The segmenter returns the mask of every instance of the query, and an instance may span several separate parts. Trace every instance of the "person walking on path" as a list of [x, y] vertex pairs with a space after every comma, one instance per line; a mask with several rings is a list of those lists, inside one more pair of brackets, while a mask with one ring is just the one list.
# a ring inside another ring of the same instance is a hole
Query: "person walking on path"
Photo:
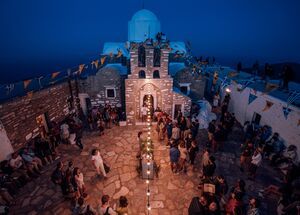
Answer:
[[101, 174], [102, 172], [102, 174], [105, 178], [107, 177], [106, 172], [104, 166], [103, 160], [101, 156], [100, 151], [98, 149], [94, 149], [92, 152], [92, 161], [95, 168], [98, 176], [102, 175]]

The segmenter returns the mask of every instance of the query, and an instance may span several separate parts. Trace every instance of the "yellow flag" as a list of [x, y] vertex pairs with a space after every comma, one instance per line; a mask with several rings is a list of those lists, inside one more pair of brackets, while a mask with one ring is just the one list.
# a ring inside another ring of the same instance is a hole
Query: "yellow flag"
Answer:
[[103, 65], [105, 63], [106, 57], [107, 56], [105, 56], [101, 58], [101, 65]]
[[265, 88], [265, 92], [264, 90], [263, 95], [266, 94], [270, 93], [270, 92], [279, 88], [279, 85], [278, 84], [268, 83], [267, 84]]
[[99, 62], [99, 61], [100, 60], [95, 60], [94, 62], [93, 60], [91, 64], [95, 66], [97, 70]]
[[234, 71], [228, 73], [228, 77], [234, 77], [238, 75], [238, 73]]
[[117, 58], [121, 57], [123, 54], [121, 50], [118, 50]]
[[33, 91], [31, 91], [27, 93], [27, 97], [30, 99], [32, 99], [33, 95]]
[[33, 80], [30, 79], [28, 80], [26, 80], [22, 83], [24, 83], [24, 89], [26, 89], [31, 82]]
[[81, 74], [84, 69], [85, 64], [81, 64], [80, 66], [79, 64], [79, 70], [78, 68], [79, 76]]
[[51, 78], [53, 79], [57, 77], [60, 73], [61, 72], [54, 72], [53, 74], [52, 72]]
[[266, 104], [263, 110], [262, 109], [263, 112], [270, 109], [273, 105], [275, 103], [268, 101], [266, 101]]

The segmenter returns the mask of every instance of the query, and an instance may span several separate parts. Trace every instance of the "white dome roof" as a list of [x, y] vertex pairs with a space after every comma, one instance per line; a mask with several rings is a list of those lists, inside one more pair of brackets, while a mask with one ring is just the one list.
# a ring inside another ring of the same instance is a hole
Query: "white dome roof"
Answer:
[[158, 21], [158, 19], [156, 15], [152, 12], [148, 10], [144, 9], [137, 11], [133, 16], [131, 20], [132, 21]]

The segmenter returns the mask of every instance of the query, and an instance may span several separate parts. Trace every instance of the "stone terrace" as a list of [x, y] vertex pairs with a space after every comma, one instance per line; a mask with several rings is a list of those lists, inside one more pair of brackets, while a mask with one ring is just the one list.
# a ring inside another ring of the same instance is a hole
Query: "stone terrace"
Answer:
[[[83, 140], [85, 146], [82, 152], [76, 146], [64, 145], [59, 146], [61, 160], [66, 164], [68, 160], [73, 160], [75, 166], [79, 167], [82, 171], [84, 175], [88, 196], [86, 201], [95, 208], [99, 205], [102, 194], [109, 194], [112, 198], [111, 206], [115, 204], [120, 195], [126, 195], [129, 201], [129, 214], [136, 215], [146, 214], [146, 186], [145, 181], [139, 178], [136, 170], [137, 162], [136, 155], [139, 147], [137, 143], [137, 135], [138, 131], [143, 130], [143, 126], [133, 126], [129, 127], [116, 127], [106, 131], [104, 136], [99, 137], [96, 132], [85, 134]], [[156, 133], [153, 138], [155, 147], [155, 160], [161, 167], [159, 178], [150, 182], [152, 214], [169, 215], [185, 215], [192, 197], [200, 194], [197, 188], [199, 182], [201, 153], [198, 154], [196, 171], [192, 171], [190, 166], [186, 175], [182, 174], [176, 175], [172, 174], [169, 165], [169, 151], [165, 144], [157, 141]], [[71, 214], [71, 205], [69, 200], [64, 200], [59, 187], [54, 185], [50, 180], [50, 176], [56, 164], [57, 160], [54, 164], [46, 168], [46, 172], [41, 176], [25, 186], [17, 197], [17, 202], [15, 206], [11, 207], [11, 214]], [[222, 173], [228, 181], [229, 187], [233, 186], [237, 178], [241, 177], [246, 180], [247, 188], [247, 194], [252, 195], [257, 194], [257, 191], [270, 184], [278, 184], [279, 179], [277, 179], [273, 176], [279, 174], [273, 171], [266, 162], [258, 171], [258, 176], [255, 182], [247, 180], [246, 175], [241, 173], [238, 166], [239, 160], [239, 148], [242, 134], [240, 128], [235, 127], [227, 142], [225, 144], [225, 151], [216, 153], [217, 173]], [[106, 162], [111, 167], [111, 171], [108, 175], [108, 179], [96, 178], [91, 161], [91, 157], [90, 153], [92, 148], [99, 148]], [[270, 196], [263, 203], [263, 214], [275, 214], [276, 201], [276, 197]], [[199, 138], [198, 136], [201, 150], [206, 142], [207, 137], [205, 130], [199, 132]]]

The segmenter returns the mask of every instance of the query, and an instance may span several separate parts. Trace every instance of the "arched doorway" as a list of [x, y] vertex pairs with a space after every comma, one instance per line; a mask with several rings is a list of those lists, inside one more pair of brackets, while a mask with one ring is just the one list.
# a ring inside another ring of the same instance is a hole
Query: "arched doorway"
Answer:
[[148, 107], [150, 108], [151, 118], [152, 118], [154, 111], [154, 100], [153, 95], [149, 94], [145, 95], [144, 94], [143, 101], [143, 105], [145, 105], [148, 109]]

